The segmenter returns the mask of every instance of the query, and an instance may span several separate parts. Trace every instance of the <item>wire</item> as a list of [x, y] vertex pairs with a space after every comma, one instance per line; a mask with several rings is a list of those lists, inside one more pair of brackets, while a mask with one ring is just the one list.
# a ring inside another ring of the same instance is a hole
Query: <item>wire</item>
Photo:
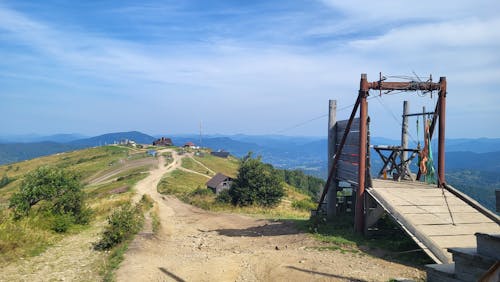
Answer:
[[[300, 127], [305, 125], [309, 123], [314, 121], [319, 120], [328, 116], [328, 114], [323, 114], [323, 115], [312, 118], [298, 123], [289, 127], [279, 130], [276, 131], [276, 133], [281, 133]], [[351, 108], [356, 104], [351, 104], [337, 109], [336, 111], [339, 112], [349, 109], [353, 109]], [[367, 100], [369, 100], [379, 97], [374, 95], [375, 96], [368, 97]]]
[[282, 133], [286, 131], [287, 131], [300, 127], [309, 123], [313, 121], [315, 121], [323, 118], [328, 116], [328, 114], [325, 114], [320, 116], [301, 122], [289, 127], [276, 131], [278, 133]]
[[[382, 101], [382, 100], [379, 96], [375, 96], [378, 98], [377, 100], [391, 115], [396, 122], [402, 127], [402, 123], [401, 122], [395, 115], [392, 110], [385, 105]], [[408, 132], [409, 136], [414, 143], [418, 143], [417, 142], [411, 133], [412, 132]]]

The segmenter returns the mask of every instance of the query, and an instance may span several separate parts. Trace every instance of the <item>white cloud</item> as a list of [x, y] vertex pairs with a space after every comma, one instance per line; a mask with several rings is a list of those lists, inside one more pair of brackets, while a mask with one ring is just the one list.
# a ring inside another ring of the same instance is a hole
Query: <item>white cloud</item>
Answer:
[[[93, 84], [90, 92], [97, 96], [110, 90], [121, 96], [129, 95], [134, 102], [143, 101], [151, 106], [150, 113], [162, 110], [162, 105], [176, 103], [178, 108], [195, 107], [192, 111], [209, 116], [210, 112], [202, 107], [214, 101], [226, 108], [229, 115], [240, 116], [242, 121], [241, 127], [255, 133], [271, 131], [280, 124], [286, 127], [317, 116], [326, 109], [326, 99], [337, 98], [341, 107], [352, 103], [356, 94], [360, 73], [367, 72], [371, 80], [376, 80], [379, 71], [391, 74], [410, 74], [413, 70], [420, 74], [446, 75], [449, 79], [453, 99], [460, 99], [459, 107], [466, 107], [467, 93], [459, 88], [483, 82], [498, 87], [500, 56], [497, 51], [500, 47], [500, 20], [494, 16], [492, 6], [499, 6], [493, 1], [460, 5], [427, 1], [409, 4], [402, 1], [368, 3], [324, 0], [326, 4], [342, 15], [334, 19], [322, 18], [310, 23], [299, 17], [292, 27], [276, 21], [257, 36], [238, 37], [222, 35], [172, 43], [162, 38], [148, 41], [117, 39], [110, 34], [89, 32], [82, 26], [73, 28], [53, 22], [46, 22], [8, 8], [0, 6], [0, 41], [21, 45], [33, 51], [35, 55], [25, 54], [29, 62], [38, 62], [42, 65], [55, 65], [42, 75], [37, 67], [30, 73], [11, 58], [0, 63], [20, 70], [18, 74], [4, 68], [0, 76], [31, 80], [44, 80], [48, 83], [77, 88], [83, 84]], [[278, 43], [264, 40], [262, 34], [290, 37], [290, 41]], [[302, 43], [316, 36], [332, 36], [330, 43]], [[488, 99], [474, 103], [475, 109], [496, 107]], [[189, 119], [193, 112], [180, 111], [168, 114], [180, 119]], [[324, 126], [319, 125], [311, 129], [299, 129], [310, 134], [320, 135]], [[225, 117], [211, 117], [213, 122], [224, 123]], [[399, 102], [387, 102], [399, 112]], [[294, 17], [282, 15], [288, 25]], [[260, 110], [256, 121], [252, 110]], [[125, 109], [128, 105], [122, 101], [119, 105]], [[11, 54], [19, 55], [16, 50], [10, 50]], [[372, 31], [365, 32], [365, 27]]]

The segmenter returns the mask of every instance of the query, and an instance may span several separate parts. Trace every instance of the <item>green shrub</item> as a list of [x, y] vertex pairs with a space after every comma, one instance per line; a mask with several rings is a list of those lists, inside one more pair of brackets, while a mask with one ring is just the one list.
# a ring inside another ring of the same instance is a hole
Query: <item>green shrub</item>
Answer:
[[216, 198], [216, 202], [221, 203], [230, 203], [232, 202], [232, 198], [230, 194], [229, 195], [229, 190], [223, 190], [218, 194]]
[[213, 191], [207, 188], [199, 187], [197, 189], [193, 190], [190, 194], [190, 196], [204, 196], [213, 195]]
[[85, 222], [85, 218], [79, 215], [83, 214], [89, 214], [84, 203], [84, 193], [78, 176], [72, 172], [53, 167], [43, 166], [27, 174], [21, 184], [20, 191], [14, 194], [10, 200], [9, 207], [13, 209], [14, 217], [17, 219], [27, 215], [33, 206], [42, 201], [45, 208], [50, 210], [54, 214], [62, 215], [65, 214], [71, 214], [81, 222]]
[[248, 153], [246, 157], [241, 160], [237, 178], [234, 181], [229, 191], [234, 205], [245, 206], [255, 204], [266, 207], [271, 207], [277, 205], [285, 194], [283, 186], [276, 170], [271, 165], [262, 163], [260, 157], [256, 159], [252, 158], [252, 154]]
[[9, 176], [5, 175], [0, 179], [0, 188], [2, 188], [6, 186], [11, 182], [13, 181], [13, 179], [8, 177]]
[[294, 200], [292, 203], [292, 207], [299, 210], [303, 210], [308, 211], [316, 208], [316, 204], [310, 200], [306, 199], [302, 199], [304, 200]]
[[143, 222], [143, 217], [140, 205], [132, 206], [127, 204], [114, 211], [108, 218], [108, 224], [102, 234], [102, 239], [93, 245], [96, 250], [107, 250], [130, 238], [141, 229]]
[[66, 232], [73, 223], [74, 223], [75, 219], [72, 215], [68, 214], [59, 214], [54, 217], [53, 225], [52, 226], [52, 230], [58, 233], [62, 233]]

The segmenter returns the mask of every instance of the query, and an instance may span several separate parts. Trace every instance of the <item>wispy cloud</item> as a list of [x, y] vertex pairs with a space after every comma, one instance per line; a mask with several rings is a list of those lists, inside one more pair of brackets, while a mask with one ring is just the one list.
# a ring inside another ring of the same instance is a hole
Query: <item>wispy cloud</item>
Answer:
[[[87, 12], [95, 16], [82, 19], [58, 16], [47, 17], [30, 10], [0, 4], [0, 54], [7, 59], [1, 61], [0, 80], [6, 81], [10, 88], [0, 90], [26, 94], [39, 89], [48, 96], [63, 92], [88, 107], [105, 98], [119, 100], [120, 108], [129, 111], [142, 102], [148, 105], [148, 110], [139, 110], [143, 115], [152, 118], [166, 103], [179, 105], [167, 114], [180, 119], [204, 119], [217, 126], [219, 132], [234, 132], [244, 128], [250, 133], [266, 133], [281, 129], [286, 122], [296, 123], [318, 115], [328, 98], [337, 98], [344, 106], [352, 102], [360, 72], [367, 72], [374, 80], [380, 71], [395, 74], [421, 73], [450, 76], [450, 89], [463, 109], [468, 92], [460, 89], [479, 82], [489, 83], [483, 89], [487, 98], [498, 84], [494, 78], [500, 77], [499, 34], [500, 22], [495, 14], [500, 5], [493, 1], [455, 4], [426, 1], [415, 3], [380, 1], [375, 5], [360, 1], [324, 1], [314, 2], [296, 2], [285, 5], [279, 2], [265, 1], [236, 5], [230, 2], [199, 3], [190, 1], [170, 3], [152, 1], [141, 5], [127, 3], [117, 6], [93, 7], [101, 2], [90, 3]], [[226, 118], [211, 113], [204, 106], [213, 102], [226, 110], [227, 114], [240, 117], [238, 126], [231, 125]], [[320, 135], [325, 127], [318, 123], [293, 133]], [[482, 107], [493, 113], [493, 104], [483, 100], [474, 102], [474, 108]], [[93, 113], [98, 120], [106, 117], [105, 113]], [[181, 125], [172, 124], [176, 131], [184, 131]], [[109, 122], [107, 128], [119, 123]], [[195, 108], [185, 112], [185, 107]]]

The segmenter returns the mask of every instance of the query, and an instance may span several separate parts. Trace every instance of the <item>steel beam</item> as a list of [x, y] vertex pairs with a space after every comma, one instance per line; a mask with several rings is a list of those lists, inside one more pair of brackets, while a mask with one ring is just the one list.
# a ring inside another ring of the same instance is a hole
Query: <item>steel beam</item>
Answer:
[[430, 91], [439, 90], [441, 86], [441, 83], [425, 82], [417, 82], [413, 81], [409, 82], [392, 82], [376, 81], [374, 82], [368, 83], [368, 89], [379, 90], [390, 90], [413, 91], [419, 90], [424, 91]]

